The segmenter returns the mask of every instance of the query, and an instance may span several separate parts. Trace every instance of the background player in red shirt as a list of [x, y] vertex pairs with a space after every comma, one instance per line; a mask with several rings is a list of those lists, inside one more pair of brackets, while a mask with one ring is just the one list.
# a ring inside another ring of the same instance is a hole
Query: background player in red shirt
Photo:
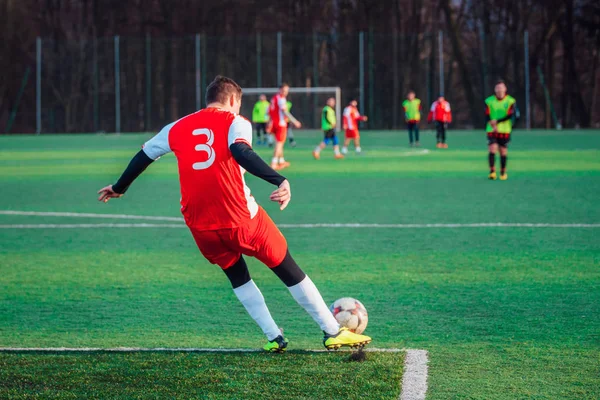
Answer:
[[361, 116], [357, 108], [357, 100], [353, 99], [349, 102], [348, 106], [344, 108], [343, 115], [343, 127], [345, 131], [345, 137], [344, 144], [342, 148], [342, 154], [347, 154], [348, 150], [348, 145], [352, 139], [354, 142], [355, 150], [357, 154], [361, 154], [360, 137], [358, 126], [359, 121], [368, 121], [368, 116]]
[[452, 122], [452, 116], [449, 102], [445, 100], [444, 96], [440, 95], [438, 99], [432, 104], [428, 117], [428, 123], [435, 121], [437, 135], [437, 148], [448, 148], [446, 141], [446, 131], [448, 127], [448, 124]]
[[167, 125], [136, 154], [118, 181], [99, 190], [99, 201], [106, 202], [110, 199], [121, 197], [136, 178], [154, 161], [168, 152], [174, 152], [177, 159], [181, 193], [181, 212], [200, 250], [207, 260], [221, 267], [229, 279], [237, 297], [268, 338], [265, 351], [283, 352], [288, 343], [272, 318], [261, 292], [250, 277], [243, 255], [254, 256], [268, 266], [285, 283], [293, 297], [312, 317], [324, 332], [324, 345], [328, 348], [365, 345], [372, 340], [367, 336], [355, 334], [340, 326], [327, 307], [315, 285], [296, 263], [290, 254], [284, 237], [263, 209], [256, 203], [244, 181], [245, 171], [279, 187], [269, 196], [271, 200], [279, 203], [281, 211], [286, 208], [291, 198], [290, 186], [287, 180], [267, 165], [252, 149], [252, 124], [238, 114], [241, 104], [242, 89], [233, 80], [218, 75], [206, 90], [207, 107]]
[[275, 139], [274, 153], [271, 166], [274, 170], [280, 170], [290, 166], [289, 162], [285, 161], [283, 150], [287, 135], [287, 127], [288, 121], [292, 123], [296, 129], [301, 127], [301, 123], [295, 119], [293, 115], [289, 112], [286, 98], [289, 92], [289, 84], [283, 83], [279, 89], [279, 93], [272, 98], [269, 112], [271, 120], [270, 129]]

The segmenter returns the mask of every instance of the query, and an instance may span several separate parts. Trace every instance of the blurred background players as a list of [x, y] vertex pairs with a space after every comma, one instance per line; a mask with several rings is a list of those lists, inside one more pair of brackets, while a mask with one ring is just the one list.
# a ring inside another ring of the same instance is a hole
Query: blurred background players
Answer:
[[257, 139], [257, 145], [266, 144], [267, 142], [267, 135], [266, 128], [269, 121], [269, 106], [270, 104], [267, 100], [266, 95], [262, 94], [259, 97], [259, 101], [256, 102], [253, 108], [252, 115], [252, 121], [254, 125], [256, 133]]
[[438, 99], [432, 104], [428, 117], [428, 121], [430, 124], [433, 120], [436, 126], [437, 148], [448, 148], [446, 141], [446, 131], [448, 127], [448, 124], [452, 122], [452, 118], [450, 104], [445, 99], [443, 95], [440, 95]]
[[325, 106], [322, 111], [322, 129], [324, 133], [324, 140], [314, 149], [313, 154], [314, 158], [318, 160], [320, 157], [320, 153], [329, 143], [333, 143], [334, 155], [335, 159], [340, 159], [345, 157], [340, 153], [339, 144], [335, 129], [337, 124], [337, 118], [334, 110], [335, 102], [335, 98], [329, 98]]
[[500, 180], [505, 180], [509, 177], [506, 172], [507, 160], [507, 149], [514, 123], [518, 117], [518, 110], [516, 104], [516, 100], [511, 96], [507, 94], [507, 88], [505, 82], [501, 80], [495, 84], [495, 95], [489, 97], [485, 100], [486, 106], [486, 118], [487, 122], [486, 129], [488, 140], [488, 147], [489, 153], [488, 157], [490, 170], [489, 179], [494, 181], [497, 177], [495, 167], [495, 159], [498, 148], [500, 151], [501, 171]]
[[358, 126], [359, 121], [368, 121], [368, 116], [361, 116], [357, 108], [357, 101], [353, 98], [343, 112], [343, 127], [345, 131], [345, 137], [344, 144], [341, 151], [344, 156], [348, 151], [348, 146], [351, 140], [353, 140], [356, 154], [361, 154], [360, 137]]
[[409, 136], [409, 141], [411, 147], [420, 145], [419, 140], [419, 124], [421, 117], [421, 100], [415, 97], [415, 92], [411, 90], [408, 92], [407, 97], [404, 101], [402, 105], [405, 113], [405, 119]]
[[289, 92], [289, 84], [283, 83], [280, 87], [278, 93], [271, 100], [269, 109], [270, 121], [269, 131], [274, 137], [275, 141], [273, 159], [272, 157], [271, 167], [276, 170], [280, 170], [290, 166], [289, 162], [285, 161], [284, 156], [284, 147], [287, 136], [287, 128], [288, 120], [297, 128], [301, 128], [301, 123], [295, 119], [293, 115], [287, 110], [287, 96]]

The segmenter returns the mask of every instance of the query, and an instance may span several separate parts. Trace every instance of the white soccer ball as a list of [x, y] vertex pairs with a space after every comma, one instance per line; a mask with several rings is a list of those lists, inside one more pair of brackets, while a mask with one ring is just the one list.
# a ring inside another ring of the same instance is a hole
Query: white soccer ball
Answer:
[[340, 325], [347, 328], [351, 331], [360, 334], [366, 329], [368, 322], [368, 317], [367, 310], [361, 302], [353, 298], [345, 297], [337, 300], [330, 306], [330, 310]]

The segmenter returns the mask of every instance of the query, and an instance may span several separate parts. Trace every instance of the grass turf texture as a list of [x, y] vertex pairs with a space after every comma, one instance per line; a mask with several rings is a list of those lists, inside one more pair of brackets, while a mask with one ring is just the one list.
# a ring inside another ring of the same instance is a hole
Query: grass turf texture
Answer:
[[108, 353], [84, 354], [46, 354], [40, 355], [0, 354], [0, 396], [84, 398], [111, 398], [115, 399], [152, 398], [252, 399], [279, 398], [318, 399], [365, 398], [397, 398], [400, 391], [401, 365], [404, 356], [400, 353], [368, 354], [369, 362], [357, 363], [348, 361], [348, 353], [326, 354], [311, 354], [294, 352], [281, 355], [254, 353], [237, 354], [157, 353], [112, 354]]
[[[427, 348], [430, 359], [428, 399], [465, 398], [600, 398], [600, 233], [598, 229], [564, 228], [430, 228], [426, 229], [284, 229], [292, 254], [316, 283], [328, 303], [342, 296], [357, 296], [369, 310], [368, 334], [374, 337], [373, 347]], [[31, 347], [83, 346], [98, 347], [260, 347], [264, 338], [237, 301], [223, 273], [202, 259], [186, 229], [130, 229], [0, 230], [0, 346]], [[335, 161], [327, 149], [317, 163], [309, 153], [321, 138], [315, 131], [298, 134], [299, 147], [285, 152], [293, 167], [284, 172], [292, 184], [293, 201], [283, 213], [267, 201], [271, 187], [251, 177], [246, 178], [256, 198], [278, 223], [462, 223], [485, 222], [600, 223], [597, 201], [600, 190], [600, 131], [517, 132], [509, 150], [509, 181], [488, 182], [486, 139], [480, 132], [450, 131], [448, 150], [436, 150], [432, 133], [424, 133], [422, 142], [431, 152], [419, 155], [406, 147], [406, 133], [364, 132], [363, 139], [365, 154]], [[95, 191], [115, 179], [148, 135], [0, 137], [0, 209], [178, 216], [178, 186], [174, 156], [166, 156], [146, 171], [123, 198], [104, 205], [95, 202]], [[113, 354], [55, 355], [0, 355], [3, 373], [26, 386], [11, 386], [14, 395], [44, 394], [22, 365], [52, 379], [52, 387], [69, 387], [77, 393], [91, 377], [108, 377], [108, 382], [93, 383], [97, 394], [128, 378], [128, 374], [87, 373], [89, 365], [110, 365], [146, 379], [154, 375], [142, 366], [168, 362], [171, 367], [164, 380], [192, 382], [198, 376], [189, 363], [206, 366], [204, 379], [221, 375], [226, 367], [237, 368], [231, 385], [250, 385], [266, 362], [283, 362], [286, 370], [255, 396], [232, 391], [249, 400], [304, 385], [312, 393], [308, 398], [335, 398], [336, 380], [313, 380], [303, 354], [285, 354], [281, 361], [268, 355], [117, 355]], [[320, 348], [321, 333], [270, 271], [252, 259], [249, 267], [277, 322], [285, 329], [292, 349]], [[373, 353], [365, 363], [342, 364], [337, 355], [317, 354], [309, 364], [319, 374], [341, 367], [340, 374], [356, 368], [372, 368], [379, 360], [398, 374], [394, 379], [346, 384], [350, 399], [368, 392], [375, 398], [393, 398], [399, 394], [401, 359]], [[0, 224], [143, 222], [135, 221], [0, 215]], [[191, 398], [198, 393], [197, 381], [191, 386], [177, 384], [178, 395]], [[387, 395], [378, 395], [366, 385], [384, 384]], [[135, 393], [151, 396], [155, 388], [144, 386]], [[287, 398], [302, 398], [303, 393], [290, 389]], [[221, 385], [205, 395], [219, 397]], [[268, 160], [268, 149], [258, 150]]]

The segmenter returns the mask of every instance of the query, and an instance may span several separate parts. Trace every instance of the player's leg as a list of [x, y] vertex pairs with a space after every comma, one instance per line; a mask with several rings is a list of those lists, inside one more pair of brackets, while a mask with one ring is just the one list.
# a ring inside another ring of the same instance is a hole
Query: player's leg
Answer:
[[324, 137], [323, 141], [319, 143], [319, 144], [313, 151], [313, 157], [318, 160], [319, 158], [320, 160], [320, 153], [326, 146], [330, 141], [330, 140], [327, 135], [327, 132], [324, 132]]
[[280, 127], [274, 127], [275, 145], [274, 155], [270, 166], [274, 169], [279, 170], [290, 166], [289, 162], [285, 161], [284, 154], [284, 146], [286, 141], [287, 133], [287, 127], [283, 126], [284, 127], [278, 126]]
[[409, 138], [409, 143], [412, 148], [413, 145], [413, 140], [414, 142], [413, 133], [413, 126], [415, 125], [409, 122], [407, 123], [407, 127]]
[[259, 326], [269, 341], [277, 341], [281, 334], [281, 332], [271, 316], [265, 302], [262, 294], [250, 277], [245, 261], [242, 256], [240, 251], [231, 248], [226, 245], [227, 240], [223, 240], [223, 235], [228, 236], [232, 236], [233, 230], [217, 231], [198, 231], [190, 229], [199, 249], [208, 261], [221, 267], [229, 279], [236, 296], [250, 315]]
[[325, 303], [319, 291], [313, 282], [301, 269], [289, 253], [286, 240], [277, 227], [263, 209], [259, 208], [258, 213], [252, 221], [250, 236], [251, 240], [247, 244], [247, 248], [244, 253], [254, 256], [270, 268], [288, 288], [292, 296], [300, 306], [302, 306], [318, 325], [325, 335], [324, 342], [327, 347], [335, 348], [341, 346], [356, 346], [369, 343], [372, 338], [362, 335], [354, 334], [340, 327]]
[[257, 139], [257, 144], [259, 144], [260, 146], [261, 140], [261, 136], [260, 123], [255, 123], [254, 126]]
[[294, 136], [292, 125], [291, 123], [288, 123], [287, 131], [287, 135], [289, 140], [289, 142], [292, 147], [296, 147], [296, 142]]
[[346, 133], [343, 146], [341, 150], [341, 153], [345, 155], [348, 151], [348, 145], [350, 144], [351, 140], [351, 138], [349, 138], [347, 133]]
[[508, 145], [507, 141], [503, 143], [499, 146], [499, 147], [501, 166], [500, 180], [507, 180], [508, 176], [506, 171], [507, 167], [507, 154], [508, 150], [507, 145]]
[[269, 342], [265, 346], [265, 350], [270, 351], [284, 351], [287, 346], [287, 342], [271, 315], [260, 290], [250, 277], [246, 263], [242, 255], [235, 264], [224, 270], [232, 285], [234, 293], [249, 314], [263, 331]]
[[488, 137], [488, 161], [490, 170], [489, 177], [490, 180], [496, 180], [497, 176], [495, 166], [495, 160], [498, 147], [495, 137], [491, 133]]
[[357, 134], [354, 139], [354, 143], [355, 149], [356, 154], [361, 154], [362, 151], [360, 143], [360, 136]]
[[436, 130], [436, 142], [437, 142], [436, 146], [437, 148], [441, 148], [442, 147], [441, 136], [442, 138], [441, 130], [443, 129], [443, 125], [441, 122], [437, 121], [435, 122]]
[[340, 159], [344, 158], [344, 154], [343, 156], [340, 152], [339, 140], [335, 132], [336, 131], [331, 130], [333, 131], [331, 135], [332, 136], [332, 140], [334, 152], [334, 158], [336, 159]]
[[446, 136], [448, 124], [446, 123], [442, 123], [441, 126], [441, 134], [442, 148], [448, 148], [448, 146], [446, 143]]
[[419, 129], [418, 123], [415, 123], [413, 128], [415, 137], [415, 143], [416, 147], [418, 147], [420, 146], [420, 142]]

